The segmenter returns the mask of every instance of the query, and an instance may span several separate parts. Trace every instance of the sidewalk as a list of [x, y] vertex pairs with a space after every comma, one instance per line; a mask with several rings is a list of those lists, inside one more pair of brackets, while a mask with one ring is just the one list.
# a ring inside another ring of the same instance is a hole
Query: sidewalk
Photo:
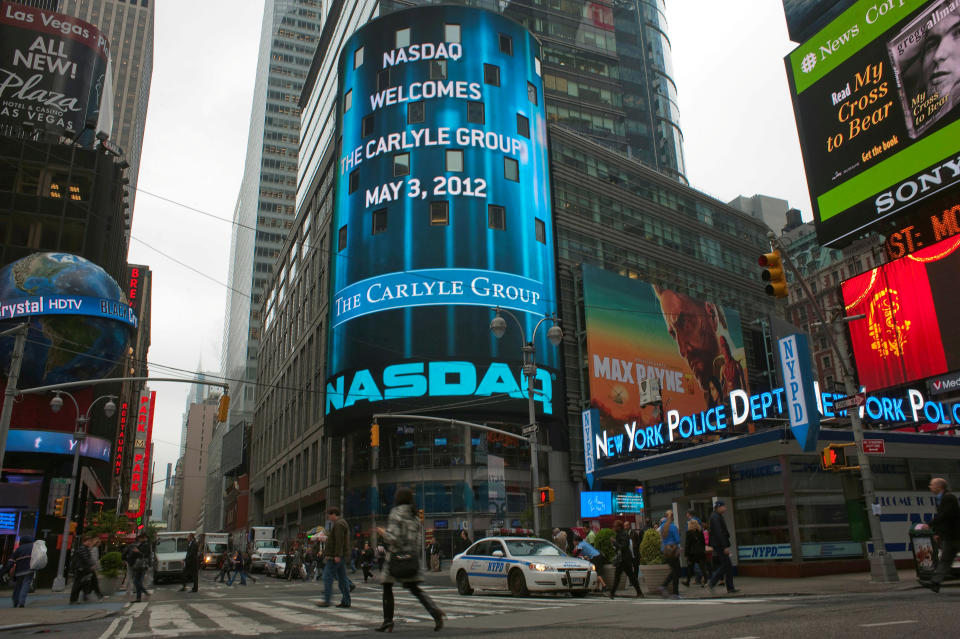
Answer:
[[0, 632], [36, 626], [66, 624], [94, 620], [118, 614], [128, 605], [125, 593], [120, 591], [99, 602], [94, 595], [90, 601], [73, 605], [69, 604], [69, 590], [54, 592], [48, 589], [40, 589], [28, 595], [25, 608], [12, 608], [12, 588], [5, 588], [0, 591], [0, 608], [3, 612], [0, 623]]

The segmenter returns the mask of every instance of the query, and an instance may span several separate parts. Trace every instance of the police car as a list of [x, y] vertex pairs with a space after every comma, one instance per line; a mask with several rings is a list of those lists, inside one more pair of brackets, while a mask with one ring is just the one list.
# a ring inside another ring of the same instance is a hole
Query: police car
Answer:
[[569, 592], [576, 597], [584, 597], [597, 582], [596, 567], [587, 561], [569, 556], [552, 543], [541, 539], [516, 537], [489, 537], [477, 541], [464, 552], [454, 557], [450, 571], [451, 578], [461, 595], [470, 595], [476, 590], [508, 591], [515, 596], [525, 596], [532, 592]]

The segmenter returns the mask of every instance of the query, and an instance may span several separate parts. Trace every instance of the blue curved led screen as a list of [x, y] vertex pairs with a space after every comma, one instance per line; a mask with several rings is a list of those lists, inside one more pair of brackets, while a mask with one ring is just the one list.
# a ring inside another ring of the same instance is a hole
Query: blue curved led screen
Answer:
[[[521, 339], [517, 325], [508, 318], [507, 334], [499, 341], [488, 330], [495, 305], [510, 310], [521, 320], [527, 340], [542, 317], [556, 310], [555, 268], [539, 43], [521, 26], [494, 13], [465, 7], [438, 6], [399, 11], [365, 25], [348, 40], [341, 54], [339, 124], [341, 143], [336, 172], [326, 402], [327, 422], [335, 426], [382, 411], [462, 404], [452, 412], [526, 419], [526, 381], [520, 373]], [[536, 411], [548, 420], [556, 417], [558, 350], [546, 341], [546, 322], [537, 333]]]

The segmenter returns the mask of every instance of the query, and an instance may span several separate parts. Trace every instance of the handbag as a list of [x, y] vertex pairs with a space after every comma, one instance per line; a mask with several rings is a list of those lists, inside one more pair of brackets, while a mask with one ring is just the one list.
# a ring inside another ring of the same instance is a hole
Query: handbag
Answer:
[[400, 581], [412, 579], [419, 573], [419, 559], [416, 554], [406, 553], [395, 553], [390, 557], [389, 564], [389, 573], [391, 577]]
[[662, 553], [665, 559], [675, 559], [679, 557], [679, 546], [676, 544], [666, 544], [663, 549]]

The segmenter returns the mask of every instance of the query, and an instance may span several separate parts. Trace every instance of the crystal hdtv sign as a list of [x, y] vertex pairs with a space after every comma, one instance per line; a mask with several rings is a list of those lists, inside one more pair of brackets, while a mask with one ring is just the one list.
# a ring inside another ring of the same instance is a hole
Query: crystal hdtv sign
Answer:
[[865, 315], [864, 319], [848, 321], [859, 380], [868, 392], [900, 385], [960, 369], [960, 337], [956, 329], [960, 321], [960, 301], [956, 293], [956, 279], [960, 269], [960, 235], [919, 250], [904, 257], [843, 282], [842, 290], [847, 316]]
[[[523, 27], [492, 12], [463, 7], [437, 6], [398, 11], [366, 24], [344, 43], [339, 65], [341, 155], [336, 161], [325, 414], [333, 428], [368, 421], [371, 412], [449, 406], [453, 413], [527, 421], [526, 378], [521, 372], [521, 337], [517, 326], [509, 317], [507, 332], [500, 341], [488, 330], [495, 306], [511, 312], [521, 323], [528, 340], [540, 320], [557, 309], [553, 239], [539, 42]], [[547, 324], [537, 332], [535, 397], [538, 413], [557, 421], [554, 399], [560, 352], [546, 340]]]
[[819, 243], [829, 246], [845, 245], [881, 221], [895, 219], [932, 197], [960, 191], [960, 85], [960, 3], [956, 0], [861, 0], [785, 58]]

